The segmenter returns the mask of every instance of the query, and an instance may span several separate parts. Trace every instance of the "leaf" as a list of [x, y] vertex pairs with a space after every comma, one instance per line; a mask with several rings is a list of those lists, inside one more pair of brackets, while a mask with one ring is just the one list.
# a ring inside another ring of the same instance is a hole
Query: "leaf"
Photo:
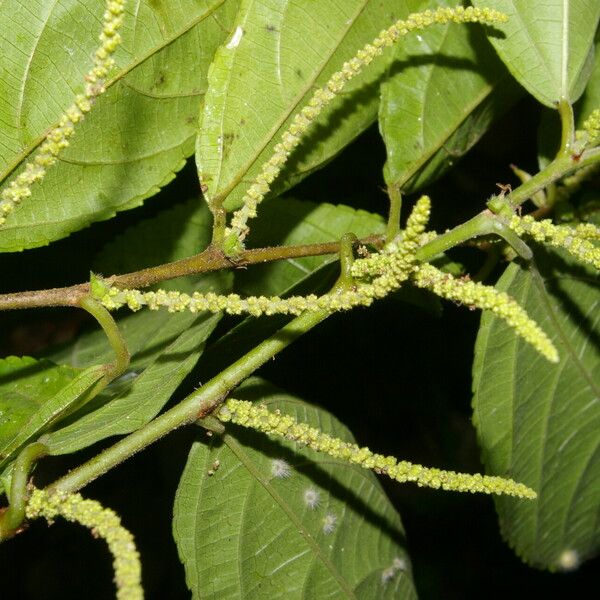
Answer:
[[[197, 362], [203, 351], [205, 343], [220, 319], [220, 315], [183, 313], [170, 315], [167, 311], [144, 310], [133, 314], [125, 312], [118, 322], [133, 358], [125, 374], [110, 384], [84, 411], [74, 415], [69, 425], [49, 436], [48, 442], [52, 455], [77, 451], [109, 436], [126, 434], [139, 428], [154, 418]], [[107, 246], [101, 253], [96, 266], [105, 272], [134, 270], [188, 256], [204, 248], [210, 240], [210, 215], [206, 206], [196, 199], [177, 206], [135, 226]], [[106, 360], [111, 352], [103, 332], [96, 330], [83, 336], [68, 348], [56, 353], [55, 357], [80, 365], [93, 364], [100, 360]], [[214, 274], [206, 276], [191, 276], [160, 284], [165, 289], [176, 289], [190, 293], [194, 291], [229, 291], [231, 278], [228, 274]]]
[[[161, 213], [131, 228], [104, 248], [94, 263], [94, 271], [104, 275], [127, 272], [188, 257], [206, 248], [211, 238], [211, 216], [205, 205], [199, 199], [194, 199]], [[197, 320], [197, 316], [190, 313], [170, 314], [166, 311], [154, 311], [145, 310], [138, 312], [122, 311], [115, 315], [132, 357], [130, 369], [138, 373], [155, 359], [164, 349]], [[112, 360], [112, 351], [103, 332], [96, 328], [66, 347], [52, 353], [51, 358], [56, 362], [67, 363], [80, 367]], [[192, 293], [196, 291], [228, 291], [231, 279], [228, 274], [218, 273], [199, 276], [190, 276], [162, 283], [160, 287]]]
[[[362, 600], [390, 598], [416, 598], [412, 582], [400, 519], [372, 473], [334, 460], [288, 442], [282, 443], [252, 431], [231, 426], [225, 436], [210, 443], [197, 441], [193, 444], [175, 499], [173, 529], [180, 556], [186, 570], [186, 579], [194, 598], [283, 598], [291, 600], [302, 598], [354, 598]], [[278, 391], [256, 378], [244, 387], [243, 397], [260, 401], [345, 440], [354, 440], [348, 430], [329, 413]], [[284, 473], [288, 464], [290, 477], [273, 477], [274, 471]], [[393, 569], [388, 581], [383, 573], [395, 565], [402, 568]]]
[[[304, 106], [317, 86], [321, 85], [365, 44], [400, 17], [408, 14], [405, 3], [391, 0], [346, 0], [342, 2], [311, 2], [309, 10], [305, 0], [287, 0], [283, 2], [268, 0], [244, 0], [234, 26], [234, 33], [217, 52], [208, 77], [209, 82], [196, 149], [196, 162], [210, 202], [217, 204], [226, 199], [225, 205], [229, 210], [238, 207], [244, 191], [265, 160], [269, 158], [276, 143], [296, 112]], [[331, 158], [375, 120], [378, 101], [378, 87], [386, 62], [380, 59], [347, 86], [345, 91], [319, 118], [277, 183], [279, 190], [287, 188]]]
[[[478, 25], [464, 25], [448, 24], [429, 28], [415, 36], [408, 36], [404, 42], [396, 45], [389, 65], [388, 76], [382, 85], [379, 113], [380, 130], [386, 146], [387, 160], [384, 170], [385, 183], [406, 192], [413, 191], [429, 183], [450, 167], [478, 141], [494, 120], [510, 107], [519, 94], [508, 73], [485, 38], [484, 29]], [[455, 7], [456, 2], [443, 0], [435, 5]], [[409, 3], [411, 10], [418, 10], [420, 2], [413, 0]]]
[[495, 8], [509, 15], [509, 21], [496, 27], [503, 35], [489, 38], [500, 57], [518, 82], [541, 103], [556, 109], [556, 103], [563, 97], [572, 104], [579, 98], [590, 76], [594, 55], [593, 41], [600, 17], [600, 4], [595, 0], [546, 0], [543, 4], [522, 0], [472, 0], [475, 6]]
[[76, 419], [73, 423], [50, 434], [45, 441], [52, 455], [71, 453], [111, 436], [127, 434], [140, 428], [156, 416], [197, 362], [204, 349], [205, 342], [219, 321], [220, 316], [204, 314], [198, 317], [189, 329], [185, 331], [156, 358], [154, 362], [139, 374], [134, 370], [130, 370], [123, 376], [114, 382], [94, 400], [93, 404], [100, 407], [83, 416], [73, 415]]
[[[173, 178], [193, 149], [197, 115], [205, 93], [207, 71], [215, 50], [225, 37], [238, 5], [238, 0], [181, 0], [165, 5], [149, 0], [128, 3], [123, 29], [123, 42], [115, 56], [117, 65], [107, 85], [107, 90], [77, 129], [71, 143], [41, 183], [32, 188], [33, 195], [14, 212], [0, 230], [0, 251], [13, 251], [44, 245], [85, 227], [93, 222], [110, 218], [118, 211], [135, 207]], [[66, 0], [59, 3], [52, 0], [8, 0], [0, 4], [0, 179], [5, 185], [40, 143], [46, 131], [57, 122], [83, 85], [101, 28], [104, 3], [98, 0]]]
[[600, 46], [600, 34], [595, 45], [595, 50], [596, 58], [593, 69], [583, 94], [575, 108], [576, 124], [578, 128], [582, 127], [583, 123], [590, 115], [594, 110], [600, 108], [600, 58], [598, 58], [598, 54]]
[[530, 272], [513, 263], [507, 268], [497, 287], [513, 296], [544, 329], [558, 348], [561, 360], [558, 365], [550, 365], [518, 338], [503, 322], [484, 312], [476, 345], [474, 367], [474, 417], [487, 471], [491, 474], [509, 476], [532, 487], [539, 495], [536, 502], [524, 502], [503, 498], [495, 498], [503, 535], [519, 556], [532, 565], [553, 569], [570, 569], [597, 553], [600, 547], [600, 524], [597, 517], [600, 504], [600, 408], [599, 291], [597, 275], [562, 255], [539, 251], [538, 262], [548, 292], [543, 292]]
[[46, 361], [40, 361], [27, 357], [22, 358], [10, 357], [0, 361], [0, 408], [2, 412], [0, 424], [0, 469], [4, 468], [22, 446], [45, 431], [59, 419], [74, 408], [74, 404], [81, 401], [85, 394], [105, 373], [105, 367], [101, 365], [80, 371], [67, 366], [58, 366]]

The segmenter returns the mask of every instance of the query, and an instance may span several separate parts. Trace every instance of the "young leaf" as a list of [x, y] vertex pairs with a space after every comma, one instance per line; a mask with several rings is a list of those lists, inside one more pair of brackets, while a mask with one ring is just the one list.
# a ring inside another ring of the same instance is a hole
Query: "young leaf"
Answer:
[[[187, 583], [195, 598], [283, 598], [288, 599], [338, 597], [361, 599], [415, 598], [401, 522], [373, 474], [322, 456], [292, 443], [282, 443], [255, 432], [230, 427], [223, 438], [194, 442], [176, 495], [173, 528], [180, 556], [185, 566]], [[346, 440], [353, 440], [348, 430], [329, 413], [276, 390], [255, 378], [244, 388], [247, 399], [261, 401]]]
[[201, 315], [196, 318], [192, 325], [173, 342], [164, 349], [151, 364], [140, 373], [130, 369], [122, 376], [107, 387], [93, 402], [94, 410], [82, 416], [78, 414], [73, 415], [74, 422], [48, 435], [45, 441], [50, 450], [50, 454], [60, 454], [71, 453], [111, 436], [127, 434], [141, 427], [154, 418], [197, 362], [204, 349], [205, 342], [220, 319], [220, 315]]
[[[217, 52], [209, 73], [209, 89], [202, 114], [196, 152], [198, 168], [210, 202], [216, 204], [227, 198], [226, 208], [237, 208], [249, 181], [271, 154], [283, 131], [295, 113], [303, 107], [316, 87], [322, 84], [366, 43], [397, 19], [408, 14], [405, 3], [388, 0], [346, 0], [342, 2], [311, 2], [308, 8], [305, 0], [293, 0], [283, 3], [270, 0], [245, 0], [235, 21], [233, 34]], [[379, 80], [387, 62], [381, 58], [352, 82], [344, 92], [319, 119], [278, 183], [279, 189], [283, 189], [318, 167], [338, 152], [376, 118]]]
[[512, 477], [529, 485], [538, 493], [538, 501], [525, 503], [505, 498], [495, 498], [502, 531], [508, 542], [525, 561], [539, 567], [569, 570], [595, 554], [600, 547], [600, 530], [598, 521], [600, 464], [598, 457], [600, 422], [600, 373], [598, 291], [598, 277], [561, 254], [540, 252], [538, 262], [545, 284], [545, 292], [531, 272], [511, 263], [498, 283], [498, 288], [512, 295], [546, 331], [558, 349], [561, 359], [558, 365], [550, 365], [511, 332], [504, 323], [488, 314], [483, 315], [476, 346], [474, 366], [474, 417], [488, 473]]
[[485, 6], [503, 11], [509, 16], [508, 23], [496, 26], [504, 35], [489, 37], [500, 57], [518, 82], [540, 102], [555, 109], [557, 101], [563, 98], [574, 104], [582, 93], [590, 75], [594, 57], [594, 37], [600, 17], [600, 3], [595, 0], [546, 0], [543, 4], [524, 0], [473, 0], [474, 6]]
[[[238, 0], [184, 0], [169, 4], [168, 10], [160, 3], [145, 1], [128, 3], [122, 33], [123, 41], [115, 56], [117, 65], [108, 82], [106, 93], [100, 97], [85, 120], [79, 124], [71, 143], [41, 183], [32, 188], [33, 194], [12, 214], [0, 231], [0, 251], [14, 251], [43, 245], [97, 221], [110, 218], [118, 211], [135, 207], [172, 179], [192, 152], [198, 111], [205, 93], [207, 71], [215, 50], [223, 40], [238, 6]], [[95, 0], [67, 0], [58, 4], [49, 0], [9, 1], [0, 4], [0, 62], [2, 74], [0, 78], [0, 182], [6, 184], [38, 146], [46, 132], [72, 103], [75, 93], [83, 87], [83, 78], [90, 65], [90, 58], [98, 44], [105, 2]]]
[[0, 361], [0, 373], [2, 380], [0, 387], [0, 408], [2, 418], [0, 422], [0, 469], [4, 468], [17, 451], [26, 443], [46, 430], [56, 422], [74, 409], [92, 387], [105, 373], [105, 368], [101, 365], [81, 371], [67, 366], [58, 366], [46, 361], [37, 361], [31, 358], [10, 357]]
[[[478, 25], [471, 26], [447, 24], [430, 28], [415, 36], [410, 36], [395, 46], [388, 70], [388, 76], [382, 85], [379, 113], [380, 130], [386, 145], [387, 157], [384, 173], [387, 184], [407, 192], [422, 187], [440, 175], [473, 146], [498, 116], [508, 109], [519, 93], [506, 70], [485, 38], [484, 30]], [[422, 3], [414, 0], [408, 3], [411, 11], [418, 10]], [[443, 6], [455, 6], [457, 2], [450, 0], [437, 3]]]

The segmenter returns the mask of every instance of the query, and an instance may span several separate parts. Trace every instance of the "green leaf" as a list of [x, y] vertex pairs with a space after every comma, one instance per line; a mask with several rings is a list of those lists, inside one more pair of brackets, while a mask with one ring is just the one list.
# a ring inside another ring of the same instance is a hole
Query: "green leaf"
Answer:
[[[125, 374], [111, 384], [91, 403], [82, 411], [73, 416], [69, 425], [49, 436], [48, 443], [53, 454], [72, 452], [110, 436], [129, 433], [144, 425], [158, 413], [197, 362], [203, 351], [205, 343], [220, 319], [219, 315], [183, 313], [170, 315], [167, 311], [144, 310], [133, 314], [128, 311], [121, 313], [118, 323], [133, 357]], [[211, 231], [209, 210], [198, 198], [163, 212], [133, 227], [106, 247], [99, 256], [95, 268], [103, 272], [125, 272], [186, 257], [199, 251], [209, 243]], [[97, 329], [84, 335], [70, 346], [54, 354], [54, 358], [80, 365], [94, 364], [101, 360], [110, 360], [111, 350], [102, 331]], [[190, 276], [161, 284], [162, 288], [180, 290], [192, 294], [195, 290], [224, 292], [230, 289], [232, 277], [226, 273], [203, 276]]]
[[[589, 117], [593, 110], [600, 108], [600, 59], [596, 58], [593, 69], [584, 92], [580, 100], [575, 108], [576, 126], [581, 128], [585, 120]], [[600, 33], [595, 45], [595, 53], [597, 58], [600, 46]]]
[[[429, 183], [450, 167], [477, 142], [497, 117], [507, 110], [519, 94], [508, 73], [485, 38], [484, 29], [478, 25], [464, 25], [448, 24], [431, 28], [396, 45], [386, 81], [382, 84], [379, 114], [380, 130], [386, 145], [387, 157], [384, 173], [387, 184], [406, 192], [413, 191]], [[457, 2], [450, 0], [435, 3], [442, 6], [455, 6]], [[420, 2], [413, 0], [409, 3], [411, 10], [418, 10]]]
[[[197, 115], [205, 94], [207, 71], [216, 49], [222, 42], [239, 4], [238, 0], [180, 0], [166, 5], [149, 0], [128, 3], [122, 34], [123, 42], [115, 56], [117, 67], [111, 75], [107, 88], [85, 120], [79, 125], [71, 143], [41, 183], [32, 188], [33, 195], [14, 212], [0, 230], [0, 251], [13, 251], [39, 246], [63, 237], [96, 221], [111, 218], [116, 212], [137, 206], [173, 178], [193, 149]], [[72, 103], [76, 92], [82, 89], [101, 28], [104, 2], [96, 0], [66, 0], [58, 3], [53, 0], [8, 0], [0, 4], [0, 143], [0, 181], [6, 184], [40, 143], [44, 134]]]
[[475, 6], [495, 8], [509, 15], [509, 22], [496, 26], [504, 34], [490, 38], [500, 57], [518, 82], [541, 103], [553, 108], [562, 97], [572, 103], [579, 98], [589, 78], [594, 58], [594, 37], [600, 17], [600, 3], [596, 0], [547, 0], [542, 4], [525, 0], [472, 0]]
[[67, 366], [58, 366], [46, 361], [40, 361], [27, 357], [22, 358], [10, 357], [0, 361], [0, 409], [1, 413], [0, 428], [0, 469], [4, 467], [22, 446], [45, 431], [67, 413], [72, 411], [77, 402], [81, 402], [85, 395], [101, 378], [105, 373], [105, 367], [101, 365], [81, 371]]
[[[194, 199], [165, 211], [131, 228], [104, 248], [96, 259], [93, 270], [104, 275], [127, 272], [188, 257], [201, 251], [209, 244], [211, 235], [211, 216], [205, 205], [198, 199]], [[154, 311], [144, 310], [134, 313], [126, 310], [116, 314], [117, 321], [132, 357], [130, 370], [139, 372], [158, 357], [157, 356], [184, 331], [197, 321], [197, 316], [190, 313], [170, 314], [166, 311]], [[55, 352], [49, 357], [56, 362], [67, 363], [77, 367], [86, 366], [112, 360], [113, 353], [102, 330], [95, 328], [70, 345]], [[190, 294], [196, 291], [227, 291], [231, 284], [231, 276], [225, 272], [200, 276], [190, 276], [162, 283], [161, 288], [183, 291]]]
[[[405, 3], [394, 0], [345, 0], [341, 2], [311, 2], [308, 10], [306, 0], [275, 1], [271, 0], [244, 0], [234, 26], [234, 33], [217, 52], [208, 77], [209, 83], [197, 142], [196, 159], [201, 179], [207, 187], [207, 197], [215, 205], [226, 199], [225, 207], [237, 208], [248, 183], [267, 159], [293, 116], [304, 106], [317, 86], [321, 85], [365, 44], [400, 17], [408, 14]], [[332, 157], [376, 119], [379, 81], [386, 64], [386, 59], [380, 59], [347, 86], [342, 96], [334, 101], [315, 124], [277, 183], [280, 190], [288, 187]]]
[[[261, 208], [262, 219], [258, 219], [253, 225], [249, 239], [249, 246], [256, 247], [282, 245], [295, 245], [312, 244], [338, 241], [346, 233], [354, 233], [359, 238], [384, 232], [384, 220], [378, 215], [343, 205], [334, 205], [326, 203], [317, 204], [286, 197], [267, 202]], [[328, 264], [338, 260], [338, 255], [328, 255], [289, 259], [252, 267], [245, 271], [236, 272], [236, 290], [245, 295], [279, 295], [287, 293], [291, 288], [301, 283], [317, 270]]]
[[219, 321], [220, 316], [205, 314], [196, 318], [193, 324], [159, 354], [155, 361], [140, 373], [130, 369], [120, 378], [110, 384], [93, 402], [94, 410], [85, 416], [74, 415], [75, 422], [50, 434], [45, 441], [50, 450], [50, 454], [58, 454], [71, 453], [111, 436], [127, 434], [143, 426], [156, 416], [197, 362], [204, 349], [205, 342]]
[[474, 367], [474, 419], [478, 432], [487, 472], [512, 477], [529, 485], [539, 494], [536, 502], [525, 502], [504, 498], [495, 498], [502, 531], [508, 542], [525, 561], [535, 566], [553, 569], [570, 569], [597, 553], [600, 547], [600, 524], [597, 517], [600, 504], [600, 436], [600, 412], [599, 291], [597, 275], [563, 256], [540, 251], [537, 259], [548, 292], [543, 291], [533, 275], [516, 264], [509, 265], [498, 284], [498, 288], [512, 295], [547, 332], [560, 352], [560, 364], [549, 364], [512, 332], [502, 321], [484, 313], [476, 345]]
[[[400, 519], [372, 473], [337, 461], [291, 443], [282, 443], [252, 431], [231, 426], [223, 439], [198, 441], [193, 444], [175, 499], [173, 530], [180, 556], [185, 566], [187, 583], [195, 598], [283, 598], [291, 600], [303, 598], [407, 599], [415, 597]], [[353, 441], [350, 432], [329, 413], [278, 391], [255, 378], [242, 390], [245, 398], [260, 401], [345, 440]], [[286, 463], [290, 469], [289, 477], [274, 477], [273, 473], [282, 467], [285, 475]], [[328, 516], [331, 527], [325, 526]], [[304, 496], [310, 494], [308, 505]]]

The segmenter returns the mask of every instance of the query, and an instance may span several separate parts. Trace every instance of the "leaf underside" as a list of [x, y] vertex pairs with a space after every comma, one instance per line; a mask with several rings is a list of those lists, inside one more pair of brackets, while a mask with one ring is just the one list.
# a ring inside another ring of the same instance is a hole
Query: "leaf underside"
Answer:
[[[334, 598], [376, 599], [393, 598], [416, 599], [400, 520], [374, 476], [367, 471], [343, 464], [292, 444], [273, 441], [261, 434], [231, 427], [223, 439], [197, 441], [193, 445], [176, 495], [173, 528], [180, 555], [185, 567], [187, 582], [195, 598], [279, 598], [283, 599]], [[327, 412], [282, 393], [254, 378], [247, 384], [241, 394], [249, 399], [258, 400], [345, 440], [353, 439], [347, 429]], [[273, 460], [284, 460], [290, 469], [289, 477], [273, 477]], [[387, 579], [384, 572], [395, 564], [399, 567]], [[318, 502], [307, 504], [305, 496]]]
[[502, 34], [489, 37], [500, 57], [519, 83], [540, 102], [553, 109], [562, 97], [573, 104], [582, 93], [590, 76], [594, 58], [594, 38], [600, 17], [600, 3], [595, 0], [546, 0], [542, 3], [525, 0], [473, 0], [474, 6], [495, 8], [507, 14], [509, 22], [495, 26]]
[[502, 498], [495, 498], [502, 531], [508, 542], [525, 561], [535, 566], [553, 569], [570, 569], [597, 553], [600, 547], [600, 523], [597, 516], [600, 503], [600, 332], [599, 289], [597, 276], [564, 256], [540, 250], [537, 261], [548, 291], [542, 290], [530, 272], [513, 263], [508, 267], [497, 286], [515, 298], [550, 336], [560, 353], [560, 364], [550, 365], [525, 344], [500, 320], [484, 313], [477, 341], [474, 368], [474, 419], [478, 432], [487, 471], [492, 474], [510, 476], [531, 486], [540, 496], [534, 503]]
[[[379, 113], [379, 127], [387, 149], [387, 161], [384, 169], [385, 183], [405, 192], [413, 191], [431, 182], [449, 168], [478, 141], [496, 118], [509, 108], [519, 93], [504, 67], [487, 41], [484, 30], [480, 25], [464, 25], [448, 24], [429, 28], [418, 34], [408, 36], [395, 46], [386, 77], [382, 85]], [[421, 2], [413, 1], [408, 3], [411, 10], [420, 10]], [[442, 6], [454, 7], [457, 3], [450, 0], [436, 3]]]
[[[346, 0], [342, 2], [311, 2], [308, 10], [305, 0], [244, 0], [235, 22], [233, 34], [217, 53], [209, 73], [209, 87], [200, 121], [200, 133], [197, 140], [196, 157], [200, 178], [207, 187], [207, 196], [212, 203], [224, 201], [229, 210], [238, 207], [244, 191], [264, 161], [268, 159], [289, 121], [306, 103], [316, 88], [320, 86], [364, 45], [399, 18], [408, 15], [407, 2], [395, 0]], [[386, 53], [351, 83], [320, 117], [291, 158], [288, 167], [276, 183], [276, 191], [281, 191], [326, 162], [376, 119], [379, 85], [390, 53]]]
[[[122, 33], [123, 41], [115, 56], [117, 65], [109, 78], [107, 89], [77, 129], [71, 143], [41, 183], [32, 188], [33, 194], [18, 207], [0, 230], [0, 251], [9, 252], [44, 245], [85, 227], [93, 222], [110, 218], [118, 211], [133, 208], [171, 180], [193, 150], [198, 114], [206, 89], [207, 72], [215, 50], [225, 37], [238, 5], [238, 0], [181, 0], [170, 2], [167, 10], [162, 3], [141, 0], [128, 3]], [[97, 0], [68, 0], [58, 3], [52, 0], [8, 0], [0, 4], [0, 180], [5, 186], [40, 143], [45, 133], [60, 117], [81, 90], [101, 28], [104, 3]]]

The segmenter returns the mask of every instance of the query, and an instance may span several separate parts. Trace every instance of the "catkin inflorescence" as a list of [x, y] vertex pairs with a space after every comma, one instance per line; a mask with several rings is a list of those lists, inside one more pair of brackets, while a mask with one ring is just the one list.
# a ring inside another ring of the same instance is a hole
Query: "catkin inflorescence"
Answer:
[[508, 226], [520, 236], [527, 235], [539, 242], [548, 243], [553, 246], [563, 248], [578, 259], [600, 269], [600, 246], [594, 244], [592, 240], [600, 240], [600, 230], [592, 224], [581, 224], [574, 227], [563, 225], [555, 225], [549, 220], [536, 221], [533, 217], [529, 215], [522, 217], [515, 215], [508, 221]]
[[91, 530], [92, 534], [105, 540], [113, 557], [113, 565], [115, 582], [117, 589], [117, 599], [122, 600], [141, 600], [143, 596], [143, 590], [141, 584], [141, 567], [140, 558], [132, 534], [122, 525], [119, 517], [115, 512], [104, 507], [97, 501], [83, 498], [80, 494], [50, 493], [36, 488], [32, 493], [26, 509], [26, 517], [31, 520], [42, 517], [51, 522], [59, 516], [69, 521], [76, 522]]
[[236, 399], [228, 399], [216, 414], [222, 422], [230, 422], [293, 441], [330, 456], [386, 475], [400, 482], [414, 482], [421, 486], [464, 492], [510, 495], [530, 499], [536, 498], [536, 493], [525, 485], [506, 478], [476, 474], [468, 474], [425, 467], [405, 461], [397, 461], [394, 457], [377, 454], [364, 447], [330, 436], [311, 426], [297, 422], [291, 415], [284, 415], [279, 411], [269, 411], [266, 406]]
[[351, 289], [346, 288], [323, 295], [294, 296], [289, 298], [258, 296], [243, 298], [236, 294], [221, 295], [213, 293], [202, 294], [197, 292], [191, 295], [174, 291], [170, 292], [162, 290], [146, 292], [133, 289], [121, 289], [107, 284], [97, 277], [92, 282], [92, 293], [109, 311], [125, 305], [135, 311], [145, 306], [152, 310], [164, 308], [171, 312], [190, 311], [194, 313], [202, 311], [217, 312], [223, 311], [233, 315], [248, 314], [255, 316], [281, 314], [298, 315], [305, 311], [325, 310], [330, 312], [347, 310], [359, 306], [370, 306], [374, 300], [385, 297], [402, 286], [410, 278], [420, 287], [426, 287], [442, 297], [474, 307], [490, 310], [503, 319], [550, 361], [557, 362], [558, 354], [548, 337], [516, 302], [507, 295], [496, 291], [495, 288], [468, 281], [458, 280], [426, 264], [419, 265], [416, 260], [416, 253], [420, 246], [429, 217], [431, 202], [427, 196], [423, 196], [417, 202], [408, 220], [404, 232], [384, 248], [382, 252], [354, 261], [350, 269], [354, 284]]
[[122, 40], [118, 31], [122, 24], [126, 0], [108, 0], [104, 14], [102, 31], [99, 37], [100, 45], [95, 52], [93, 66], [85, 77], [84, 93], [77, 95], [74, 102], [66, 111], [56, 126], [52, 128], [34, 156], [25, 166], [19, 175], [4, 188], [0, 194], [0, 225], [4, 224], [7, 217], [20, 202], [31, 195], [31, 186], [43, 179], [48, 168], [55, 163], [60, 152], [69, 145], [69, 141], [75, 130], [75, 125], [84, 118], [85, 114], [90, 111], [95, 98], [105, 91], [104, 85], [105, 79], [114, 64], [112, 56]]
[[126, 305], [134, 312], [145, 306], [154, 311], [164, 307], [170, 312], [190, 311], [194, 313], [203, 311], [216, 312], [222, 311], [236, 315], [245, 313], [255, 316], [282, 314], [297, 315], [305, 311], [326, 310], [330, 312], [348, 310], [357, 306], [369, 306], [375, 299], [384, 297], [407, 280], [413, 268], [419, 239], [426, 225], [430, 208], [430, 199], [424, 195], [417, 203], [407, 223], [403, 240], [393, 245], [393, 252], [355, 261], [352, 268], [353, 276], [369, 279], [358, 283], [351, 289], [337, 290], [321, 296], [312, 295], [283, 298], [276, 296], [255, 296], [243, 298], [236, 294], [221, 295], [213, 293], [202, 294], [197, 292], [191, 295], [175, 291], [169, 292], [162, 290], [146, 292], [133, 289], [121, 289], [108, 285], [97, 277], [92, 282], [92, 293], [107, 309], [113, 310]]
[[441, 271], [429, 264], [421, 264], [415, 274], [413, 278], [416, 285], [430, 290], [440, 297], [484, 310], [489, 310], [502, 319], [519, 335], [529, 343], [551, 362], [558, 362], [559, 358], [558, 353], [552, 342], [545, 333], [517, 302], [506, 293], [497, 291], [494, 287], [488, 286], [466, 279], [459, 279]]
[[583, 130], [587, 136], [587, 146], [596, 146], [600, 141], [600, 108], [595, 109], [583, 123]]
[[507, 20], [507, 16], [496, 10], [486, 8], [460, 7], [454, 8], [439, 8], [409, 15], [406, 19], [399, 20], [358, 51], [354, 57], [343, 64], [341, 69], [333, 74], [324, 86], [316, 91], [306, 105], [293, 118], [289, 126], [282, 135], [280, 142], [274, 147], [273, 154], [263, 165], [260, 171], [242, 198], [242, 207], [234, 213], [230, 226], [226, 232], [227, 246], [235, 247], [235, 240], [240, 247], [248, 232], [247, 221], [257, 215], [257, 207], [269, 191], [272, 183], [281, 171], [291, 153], [299, 144], [304, 134], [329, 103], [341, 93], [345, 86], [387, 48], [396, 43], [400, 37], [435, 24], [478, 22], [488, 24], [500, 23]]

